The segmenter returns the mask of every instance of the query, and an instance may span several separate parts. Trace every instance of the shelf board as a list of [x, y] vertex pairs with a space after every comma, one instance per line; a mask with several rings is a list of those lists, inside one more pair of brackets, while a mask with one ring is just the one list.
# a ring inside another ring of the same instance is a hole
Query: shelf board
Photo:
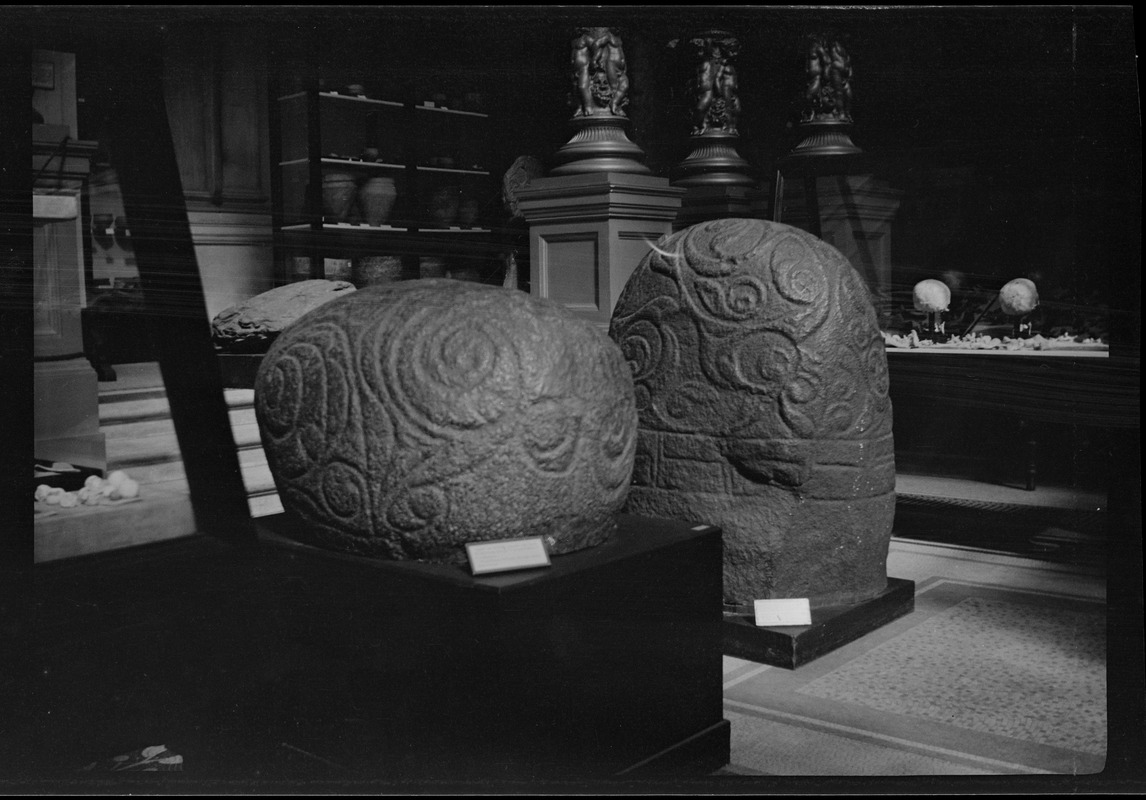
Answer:
[[362, 103], [400, 108], [405, 105], [401, 102], [386, 100], [375, 99], [364, 96], [345, 95], [334, 92], [323, 91], [318, 93], [320, 97], [342, 101]]
[[445, 228], [423, 227], [418, 229], [418, 233], [439, 234], [450, 234], [457, 233], [461, 234], [472, 233], [491, 233], [491, 228], [471, 227], [466, 228], [454, 226]]
[[[321, 230], [333, 230], [363, 232], [408, 232], [410, 228], [386, 225], [372, 226], [365, 223], [356, 224], [350, 223], [334, 223], [324, 222]], [[285, 232], [294, 232], [309, 231], [313, 229], [309, 223], [282, 226], [281, 230]]]
[[301, 91], [278, 97], [278, 102], [283, 102], [296, 99], [302, 97], [306, 96], [306, 91]]
[[[405, 169], [404, 165], [385, 162], [373, 162], [358, 160], [327, 157], [322, 157], [320, 160], [322, 164], [327, 165], [338, 166], [361, 167], [375, 169]], [[292, 162], [287, 162], [279, 165], [284, 166]], [[301, 160], [305, 162], [306, 158]]]
[[438, 167], [418, 165], [416, 169], [420, 171], [465, 174], [483, 176], [489, 176], [490, 172], [486, 170], [455, 168]]
[[488, 119], [489, 115], [485, 113], [459, 110], [455, 109], [445, 108], [437, 106], [428, 106], [419, 104], [414, 108], [421, 111], [461, 115], [484, 119]]
[[[371, 226], [364, 223], [357, 224], [349, 223], [335, 223], [323, 222], [322, 231], [348, 231], [372, 233], [377, 232], [412, 232], [413, 228], [386, 225], [378, 226]], [[479, 234], [492, 232], [491, 228], [477, 227], [465, 227], [453, 226], [451, 227], [421, 227], [416, 230], [421, 234]], [[306, 232], [312, 230], [312, 225], [304, 223], [281, 226], [280, 230], [284, 232]]]

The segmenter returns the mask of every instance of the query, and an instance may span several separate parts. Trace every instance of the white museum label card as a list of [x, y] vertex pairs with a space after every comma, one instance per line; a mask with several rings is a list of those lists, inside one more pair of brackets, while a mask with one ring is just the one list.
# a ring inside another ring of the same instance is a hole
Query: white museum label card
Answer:
[[549, 555], [541, 537], [482, 542], [466, 544], [466, 550], [473, 575], [549, 566]]
[[810, 602], [806, 597], [796, 599], [762, 600], [754, 600], [755, 620], [756, 626], [802, 626], [811, 624]]

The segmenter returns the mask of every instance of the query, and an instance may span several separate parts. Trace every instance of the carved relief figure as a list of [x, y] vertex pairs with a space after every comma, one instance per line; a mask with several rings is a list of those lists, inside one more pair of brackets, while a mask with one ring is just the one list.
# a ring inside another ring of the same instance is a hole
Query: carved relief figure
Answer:
[[851, 81], [853, 73], [850, 57], [842, 43], [816, 34], [809, 39], [806, 66], [806, 87], [805, 94], [806, 108], [803, 121], [829, 119], [851, 122], [852, 88]]
[[819, 108], [822, 90], [824, 85], [823, 81], [828, 62], [827, 45], [821, 37], [814, 36], [809, 39], [806, 67], [806, 82], [805, 98], [808, 110], [807, 114], [808, 118], [815, 116]]
[[851, 121], [851, 106], [852, 94], [851, 81], [852, 73], [851, 60], [842, 43], [837, 41], [833, 43], [830, 54], [829, 73], [829, 80], [832, 92], [833, 114], [838, 118], [845, 121]]
[[588, 27], [580, 29], [572, 44], [572, 56], [573, 78], [577, 101], [574, 116], [590, 116], [606, 114], [623, 116], [629, 88], [626, 63], [621, 39], [607, 27]]
[[738, 96], [738, 77], [736, 68], [731, 60], [736, 54], [736, 40], [705, 37], [692, 40], [699, 49], [700, 61], [697, 68], [697, 98], [694, 116], [693, 134], [698, 135], [713, 129], [736, 135], [741, 106]]
[[577, 37], [573, 41], [572, 50], [573, 79], [578, 103], [574, 116], [592, 116], [594, 105], [591, 90], [594, 38], [592, 28], [581, 28]]
[[718, 525], [724, 530], [726, 603], [750, 606], [754, 599], [808, 597], [813, 607], [863, 601], [886, 589], [886, 561], [895, 503], [894, 456], [886, 354], [873, 307], [861, 277], [838, 251], [807, 233], [782, 224], [746, 219], [724, 219], [692, 226], [660, 241], [631, 277], [617, 303], [609, 329], [633, 371], [639, 421], [638, 442], [627, 512]]

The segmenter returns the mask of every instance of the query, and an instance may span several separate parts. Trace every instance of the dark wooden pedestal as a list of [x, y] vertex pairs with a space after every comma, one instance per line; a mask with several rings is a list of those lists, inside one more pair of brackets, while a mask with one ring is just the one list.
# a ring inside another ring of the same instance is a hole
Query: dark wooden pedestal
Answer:
[[282, 625], [293, 629], [301, 657], [323, 660], [324, 669], [299, 669], [283, 676], [276, 696], [261, 705], [283, 709], [282, 737], [296, 747], [364, 778], [531, 780], [573, 777], [643, 776], [682, 770], [705, 775], [729, 762], [729, 727], [722, 717], [720, 630], [721, 545], [719, 528], [694, 531], [682, 523], [621, 516], [615, 536], [597, 548], [553, 558], [552, 567], [472, 578], [465, 567], [390, 562], [340, 555], [292, 541], [286, 517], [268, 523], [264, 542], [286, 571], [279, 604]]
[[[8, 689], [7, 732], [0, 731], [0, 763], [11, 766], [5, 777], [45, 785], [139, 791], [344, 787], [364, 792], [474, 786], [486, 790], [706, 775], [729, 762], [729, 724], [723, 719], [721, 652], [721, 535], [718, 527], [694, 531], [682, 523], [623, 516], [607, 544], [554, 559], [550, 568], [473, 578], [465, 567], [390, 562], [342, 555], [292, 541], [287, 517], [260, 519], [260, 545], [238, 550], [206, 535], [38, 566], [10, 652], [17, 660]], [[160, 743], [184, 758], [182, 773], [77, 773], [89, 763]]]
[[221, 353], [217, 356], [224, 388], [232, 388], [253, 389], [258, 369], [264, 356], [264, 353], [250, 354]]
[[812, 610], [812, 624], [807, 626], [771, 626], [757, 627], [752, 616], [726, 614], [723, 629], [723, 649], [725, 654], [769, 665], [794, 669], [851, 642], [892, 621], [911, 612], [914, 607], [914, 581], [889, 578], [887, 590], [870, 600], [853, 606], [826, 607]]

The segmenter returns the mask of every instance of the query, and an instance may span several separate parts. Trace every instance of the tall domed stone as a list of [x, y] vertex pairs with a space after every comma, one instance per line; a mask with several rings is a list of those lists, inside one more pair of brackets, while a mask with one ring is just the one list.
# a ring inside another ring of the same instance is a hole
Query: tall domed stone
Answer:
[[541, 535], [554, 555], [600, 544], [607, 539], [627, 494], [635, 450], [636, 416], [631, 376], [618, 347], [594, 327], [556, 304], [513, 290], [447, 280], [417, 280], [365, 288], [315, 309], [282, 333], [266, 356], [256, 378], [255, 408], [268, 460], [285, 508], [305, 521], [315, 541], [328, 547], [368, 556], [448, 562], [464, 560], [465, 543]]
[[724, 592], [728, 604], [747, 606], [757, 599], [809, 598], [813, 607], [860, 603], [887, 589], [886, 561], [895, 506], [895, 470], [886, 353], [867, 288], [854, 268], [837, 250], [800, 229], [762, 220], [724, 219], [693, 226], [661, 240], [632, 275], [614, 310], [610, 331], [632, 368], [640, 423], [632, 486], [626, 511], [718, 525], [724, 529]]

